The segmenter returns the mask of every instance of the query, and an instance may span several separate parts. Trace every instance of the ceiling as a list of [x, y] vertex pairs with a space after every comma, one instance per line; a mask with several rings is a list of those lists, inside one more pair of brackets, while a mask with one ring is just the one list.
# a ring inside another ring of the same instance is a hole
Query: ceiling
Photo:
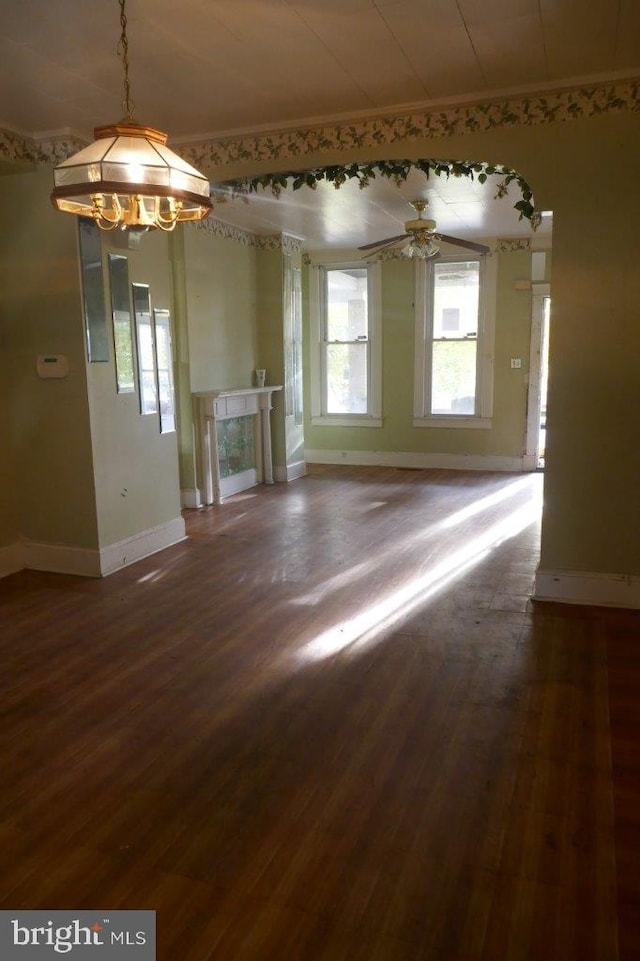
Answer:
[[351, 248], [404, 233], [404, 222], [417, 218], [417, 212], [409, 205], [412, 200], [425, 199], [429, 202], [423, 216], [436, 220], [438, 231], [468, 240], [492, 239], [500, 237], [530, 238], [538, 248], [550, 247], [552, 218], [545, 216], [535, 233], [526, 219], [520, 220], [512, 205], [522, 197], [513, 185], [505, 197], [497, 199], [496, 186], [503, 178], [494, 175], [484, 186], [467, 178], [427, 177], [415, 169], [400, 187], [383, 178], [374, 179], [364, 191], [353, 181], [348, 181], [337, 190], [332, 184], [323, 181], [314, 190], [304, 187], [296, 191], [285, 191], [278, 199], [268, 190], [252, 195], [247, 202], [237, 199], [230, 203], [215, 204], [213, 217], [263, 236], [284, 232], [303, 239], [308, 250], [332, 248]]
[[[640, 75], [640, 2], [634, 0], [274, 0], [127, 0], [131, 93], [138, 121], [170, 131], [172, 142], [294, 126], [349, 117], [379, 115], [408, 107], [471, 101], [509, 93], [549, 90], [590, 80]], [[122, 117], [122, 67], [116, 52], [120, 31], [118, 0], [3, 0], [0, 27], [0, 126], [32, 137], [64, 130], [91, 139], [92, 128]], [[400, 190], [379, 182], [366, 190], [329, 188], [278, 202], [269, 195], [261, 202], [224, 204], [215, 211], [223, 220], [261, 232], [284, 230], [320, 245], [346, 246], [401, 232], [403, 221], [413, 215], [405, 201], [429, 195], [430, 213], [443, 231], [470, 237], [527, 235], [529, 228], [509, 212], [510, 202], [492, 202], [495, 184], [483, 189], [460, 179], [435, 190], [421, 179]]]

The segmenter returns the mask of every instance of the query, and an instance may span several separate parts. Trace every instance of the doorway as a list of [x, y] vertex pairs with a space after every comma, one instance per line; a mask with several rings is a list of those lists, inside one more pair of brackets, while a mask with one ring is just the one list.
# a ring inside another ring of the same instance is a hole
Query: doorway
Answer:
[[547, 399], [550, 319], [551, 313], [550, 284], [533, 283], [529, 384], [527, 414], [525, 468], [531, 470], [543, 470], [545, 465], [547, 430]]

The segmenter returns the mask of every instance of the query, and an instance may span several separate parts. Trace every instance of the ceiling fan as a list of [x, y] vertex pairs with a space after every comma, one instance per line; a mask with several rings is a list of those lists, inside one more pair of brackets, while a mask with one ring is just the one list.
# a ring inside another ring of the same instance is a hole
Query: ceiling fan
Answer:
[[428, 204], [427, 200], [420, 199], [410, 203], [419, 216], [405, 223], [405, 233], [361, 246], [357, 250], [366, 251], [391, 247], [403, 241], [410, 240], [404, 253], [410, 257], [425, 259], [435, 257], [439, 254], [438, 240], [472, 250], [482, 254], [488, 253], [490, 248], [485, 245], [447, 235], [436, 231], [436, 222], [431, 219], [424, 218], [423, 213]]

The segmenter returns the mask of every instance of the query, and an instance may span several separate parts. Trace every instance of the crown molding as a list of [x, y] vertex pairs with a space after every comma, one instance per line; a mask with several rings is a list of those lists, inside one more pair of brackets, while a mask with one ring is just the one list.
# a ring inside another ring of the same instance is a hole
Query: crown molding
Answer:
[[546, 98], [569, 91], [606, 87], [616, 84], [640, 81], [640, 68], [595, 74], [544, 84], [529, 84], [452, 96], [397, 104], [378, 109], [367, 108], [356, 111], [340, 112], [322, 116], [301, 117], [278, 124], [266, 124], [171, 137], [173, 145], [189, 145], [202, 142], [236, 140], [263, 135], [268, 136], [302, 129], [319, 128], [329, 126], [345, 126], [364, 121], [373, 121], [393, 117], [440, 112], [453, 107], [472, 107], [482, 104], [540, 97]]
[[332, 123], [321, 126], [309, 126], [277, 132], [251, 134], [225, 139], [219, 138], [181, 144], [180, 154], [199, 169], [217, 169], [241, 163], [270, 162], [276, 171], [283, 163], [326, 151], [343, 151], [366, 148], [379, 152], [381, 147], [401, 142], [408, 143], [484, 131], [502, 127], [527, 126], [564, 122], [604, 114], [640, 110], [640, 81], [635, 79], [610, 84], [562, 90], [555, 93], [500, 100], [491, 100], [441, 109], [364, 118], [348, 123]]
[[301, 239], [288, 234], [258, 235], [246, 230], [228, 224], [213, 217], [209, 216], [202, 221], [184, 225], [186, 229], [201, 231], [222, 239], [231, 240], [242, 246], [265, 250], [275, 250], [293, 256], [300, 254], [304, 248], [304, 243]]

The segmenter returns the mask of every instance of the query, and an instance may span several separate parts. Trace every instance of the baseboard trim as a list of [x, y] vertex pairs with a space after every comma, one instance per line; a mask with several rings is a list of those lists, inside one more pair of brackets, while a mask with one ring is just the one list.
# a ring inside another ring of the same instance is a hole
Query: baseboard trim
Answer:
[[26, 540], [22, 545], [23, 566], [28, 569], [56, 573], [88, 577], [99, 577], [101, 573], [100, 566], [100, 555], [97, 549], [82, 548], [60, 545], [35, 542]]
[[274, 466], [274, 480], [279, 483], [286, 483], [302, 477], [306, 475], [306, 461], [302, 460], [289, 465]]
[[0, 548], [0, 578], [2, 578], [18, 572], [24, 568], [24, 557], [21, 543], [15, 543]]
[[181, 489], [181, 506], [184, 508], [197, 509], [203, 506], [200, 491], [199, 489]]
[[132, 564], [146, 557], [186, 539], [185, 524], [182, 517], [178, 517], [159, 526], [142, 532], [100, 550], [99, 554], [100, 562], [100, 571], [101, 575], [107, 575]]
[[560, 570], [538, 570], [536, 575], [533, 596], [534, 600], [580, 605], [603, 606], [631, 609], [640, 609], [640, 576], [633, 575], [609, 574]]
[[387, 466], [401, 468], [426, 469], [430, 468], [477, 471], [523, 472], [523, 458], [487, 455], [373, 451], [352, 451], [305, 449], [305, 459], [307, 463], [330, 464], [346, 464], [356, 466]]

